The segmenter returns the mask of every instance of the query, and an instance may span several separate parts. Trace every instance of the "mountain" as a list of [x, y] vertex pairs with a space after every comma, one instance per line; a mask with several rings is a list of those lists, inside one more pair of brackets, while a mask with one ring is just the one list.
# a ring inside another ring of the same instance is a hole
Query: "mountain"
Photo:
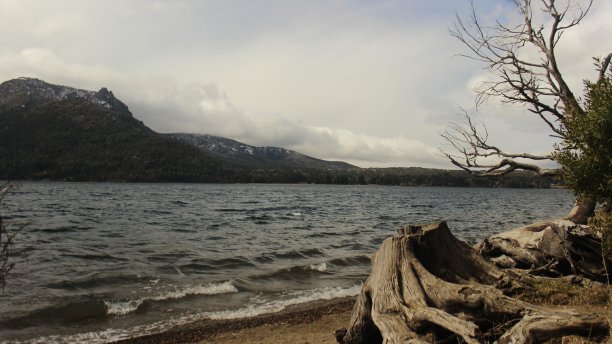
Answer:
[[63, 86], [52, 85], [37, 79], [20, 78], [0, 84], [0, 179], [40, 179], [94, 181], [191, 181], [206, 182], [231, 181], [243, 174], [240, 167], [205, 153], [193, 146], [167, 137], [155, 132], [133, 117], [126, 105], [114, 97], [113, 93], [103, 88], [97, 92], [81, 90]]
[[39, 79], [19, 78], [0, 83], [0, 179], [39, 179], [97, 181], [182, 181], [205, 182], [302, 182], [306, 177], [298, 169], [347, 169], [356, 167], [340, 162], [329, 162], [277, 147], [254, 147], [228, 139], [206, 135], [176, 134], [161, 134], [154, 131], [133, 117], [128, 107], [110, 91], [104, 87], [97, 92], [50, 84]]
[[159, 134], [132, 116], [128, 107], [105, 88], [95, 92], [50, 84], [38, 79], [19, 78], [0, 83], [0, 180], [19, 179], [86, 181], [181, 182], [243, 182], [276, 183], [363, 184], [426, 186], [536, 187], [549, 187], [552, 181], [528, 173], [514, 174], [497, 178], [478, 178], [459, 170], [444, 170], [413, 168], [373, 168], [363, 169], [341, 162], [325, 161], [279, 147], [256, 147], [229, 139], [207, 135], [183, 134]]
[[282, 168], [307, 168], [337, 170], [343, 170], [358, 169], [358, 167], [344, 162], [336, 161], [327, 161], [308, 156], [294, 151], [279, 147], [268, 146], [264, 147], [259, 147], [253, 146], [230, 139], [209, 135], [178, 133], [165, 134], [174, 139], [193, 145], [204, 151], [235, 162], [255, 167]]
[[73, 87], [54, 85], [38, 79], [32, 78], [20, 78], [3, 82], [0, 86], [0, 111], [18, 108], [27, 109], [35, 107], [52, 102], [56, 102], [71, 99], [82, 99], [92, 104], [98, 105], [110, 110], [132, 116], [128, 108], [123, 102], [116, 98], [112, 92], [105, 88], [101, 88], [98, 92], [73, 88]]

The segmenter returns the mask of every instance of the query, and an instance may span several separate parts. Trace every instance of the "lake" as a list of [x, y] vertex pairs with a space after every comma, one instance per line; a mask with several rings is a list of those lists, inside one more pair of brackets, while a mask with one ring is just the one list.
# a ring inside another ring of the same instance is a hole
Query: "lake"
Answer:
[[1, 212], [8, 222], [28, 222], [18, 236], [14, 256], [15, 267], [0, 298], [0, 342], [104, 342], [161, 331], [175, 325], [206, 318], [234, 318], [276, 311], [297, 303], [358, 294], [361, 284], [369, 274], [370, 256], [388, 236], [404, 225], [447, 220], [452, 232], [461, 239], [473, 243], [495, 233], [535, 221], [560, 217], [570, 210], [573, 198], [569, 191], [554, 189], [505, 189], [377, 186], [227, 184], [152, 184], [27, 182], [7, 198]]

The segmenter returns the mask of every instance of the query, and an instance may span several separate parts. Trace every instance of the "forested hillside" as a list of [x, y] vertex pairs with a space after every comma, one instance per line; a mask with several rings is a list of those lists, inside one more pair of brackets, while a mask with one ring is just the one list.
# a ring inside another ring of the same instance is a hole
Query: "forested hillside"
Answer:
[[315, 183], [320, 184], [364, 184], [424, 186], [538, 187], [549, 187], [553, 180], [526, 173], [493, 178], [477, 178], [463, 171], [416, 168], [360, 168], [346, 163], [322, 160], [279, 147], [256, 147], [225, 138], [206, 135], [157, 133], [132, 116], [127, 106], [105, 88], [95, 92], [48, 84], [42, 80], [22, 78], [8, 81], [0, 85], [0, 179], [36, 180], [97, 181], [163, 182]]
[[167, 138], [154, 132], [132, 117], [91, 103], [83, 99], [75, 98], [41, 105], [30, 109], [22, 110], [18, 108], [0, 113], [0, 167], [0, 179], [38, 179], [88, 181], [191, 181], [214, 182], [231, 180], [233, 167], [205, 154], [190, 145]]

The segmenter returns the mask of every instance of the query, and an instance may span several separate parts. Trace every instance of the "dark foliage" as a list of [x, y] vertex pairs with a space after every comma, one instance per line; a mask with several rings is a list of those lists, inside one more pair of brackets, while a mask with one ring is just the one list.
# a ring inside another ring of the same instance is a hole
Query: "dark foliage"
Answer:
[[557, 159], [562, 166], [562, 175], [569, 188], [573, 190], [577, 196], [584, 196], [589, 197], [611, 208], [612, 194], [612, 70], [607, 76], [595, 83], [586, 82], [585, 99], [585, 112], [581, 114], [574, 114], [564, 119], [564, 129], [565, 139], [556, 152]]
[[130, 116], [89, 103], [85, 100], [76, 98], [47, 104], [24, 111], [13, 109], [0, 114], [0, 179], [38, 179], [81, 181], [142, 181], [215, 182], [233, 180], [233, 166], [226, 166], [220, 161], [204, 154], [194, 147], [165, 137], [154, 132]]

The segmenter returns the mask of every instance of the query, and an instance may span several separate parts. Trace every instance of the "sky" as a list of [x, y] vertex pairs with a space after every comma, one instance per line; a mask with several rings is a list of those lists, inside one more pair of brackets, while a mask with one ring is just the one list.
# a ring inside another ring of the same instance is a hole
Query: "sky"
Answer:
[[[448, 148], [439, 134], [453, 121], [460, 121], [460, 108], [465, 109], [487, 125], [492, 143], [512, 152], [539, 154], [549, 152], [554, 142], [545, 124], [525, 109], [502, 104], [494, 100], [474, 109], [474, 87], [489, 75], [482, 65], [457, 55], [468, 52], [448, 31], [454, 24], [456, 14], [465, 17], [470, 13], [470, 0], [420, 1], [416, 0], [380, 1], [356, 0], [222, 0], [210, 1], [188, 0], [118, 0], [96, 1], [68, 0], [0, 0], [0, 81], [21, 77], [35, 77], [52, 83], [94, 90], [106, 87], [128, 105], [134, 116], [158, 132], [185, 132], [219, 135], [257, 146], [280, 146], [323, 159], [346, 161], [362, 167], [414, 166], [444, 168], [453, 167], [438, 151]], [[558, 47], [559, 64], [575, 93], [582, 94], [582, 80], [596, 78], [591, 57], [609, 54], [612, 44], [612, 0], [596, 0], [589, 14], [580, 26], [566, 33]], [[511, 4], [504, 0], [473, 0], [477, 11], [485, 19], [512, 18]]]

